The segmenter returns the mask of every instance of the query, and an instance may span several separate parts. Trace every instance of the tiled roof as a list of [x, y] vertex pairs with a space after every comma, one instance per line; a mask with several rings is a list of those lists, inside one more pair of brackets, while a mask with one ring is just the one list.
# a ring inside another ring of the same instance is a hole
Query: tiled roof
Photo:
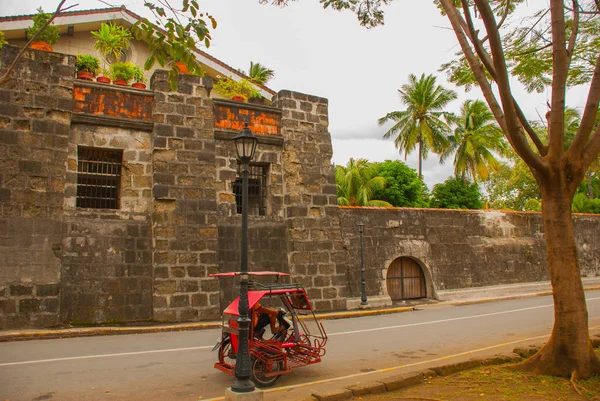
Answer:
[[[68, 11], [60, 14], [60, 17], [66, 17], [97, 14], [116, 12], [124, 12], [135, 19], [141, 21], [143, 18], [129, 10], [124, 6], [116, 7], [95, 9]], [[204, 57], [221, 66], [226, 69], [247, 79], [248, 77], [230, 66], [205, 52], [199, 49], [195, 50]], [[3, 22], [15, 21], [30, 20], [36, 14], [32, 14], [28, 15], [21, 15], [0, 17], [0, 23]], [[265, 86], [254, 83], [254, 84], [275, 96], [276, 92]]]
[[[128, 11], [124, 6], [119, 7], [115, 7], [98, 9], [78, 10], [72, 11], [67, 11], [60, 14], [62, 16], [73, 16], [86, 15], [97, 14], [101, 13], [123, 11]], [[28, 15], [24, 15], [8, 16], [0, 17], [0, 22], [12, 21], [27, 20], [31, 19], [36, 14], [30, 14]], [[130, 15], [134, 16], [139, 19], [142, 19], [134, 13], [128, 12]]]

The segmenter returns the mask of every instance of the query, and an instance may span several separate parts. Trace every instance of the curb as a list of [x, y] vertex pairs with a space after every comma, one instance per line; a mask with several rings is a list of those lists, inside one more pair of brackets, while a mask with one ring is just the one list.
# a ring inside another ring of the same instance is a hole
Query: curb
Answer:
[[0, 333], [0, 342], [23, 341], [31, 340], [52, 339], [99, 336], [106, 335], [116, 335], [137, 334], [167, 332], [182, 331], [187, 331], [204, 329], [221, 328], [221, 322], [208, 322], [204, 323], [180, 324], [175, 325], [138, 327], [100, 327], [86, 328], [64, 329], [15, 332]]
[[447, 376], [462, 371], [482, 366], [488, 366], [521, 361], [522, 359], [519, 355], [512, 353], [507, 354], [499, 354], [494, 357], [472, 359], [467, 361], [438, 366], [432, 368], [401, 374], [387, 378], [363, 384], [344, 387], [339, 389], [320, 392], [318, 391], [312, 393], [312, 397], [318, 401], [342, 401], [369, 394], [378, 394], [411, 387], [419, 385], [424, 383], [428, 380], [437, 376]]
[[[44, 330], [17, 331], [0, 333], [0, 342], [23, 341], [31, 340], [52, 339], [114, 335], [139, 334], [166, 332], [186, 331], [221, 328], [221, 321], [214, 322], [192, 323], [136, 327], [97, 327]], [[318, 314], [317, 317], [325, 320], [377, 315], [406, 312], [416, 310], [412, 307], [396, 307], [398, 308], [338, 312]], [[308, 317], [300, 316], [301, 320]]]
[[[499, 301], [507, 300], [520, 299], [532, 298], [542, 296], [549, 296], [553, 295], [553, 291], [545, 291], [541, 292], [525, 294], [520, 294], [504, 296], [501, 296], [493, 298], [486, 298], [473, 300], [457, 301], [445, 301], [452, 305], [457, 306], [465, 306], [475, 304], [485, 303]], [[582, 289], [585, 291], [589, 291], [600, 290], [600, 286], [589, 286]]]

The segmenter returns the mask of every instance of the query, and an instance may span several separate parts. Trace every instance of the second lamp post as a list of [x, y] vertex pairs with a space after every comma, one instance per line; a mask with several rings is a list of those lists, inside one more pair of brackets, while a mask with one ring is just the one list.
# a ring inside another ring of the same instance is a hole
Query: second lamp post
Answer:
[[251, 375], [251, 364], [249, 350], [249, 336], [251, 320], [249, 316], [248, 286], [248, 182], [249, 164], [254, 155], [258, 141], [246, 124], [240, 132], [234, 139], [238, 158], [241, 163], [242, 171], [242, 205], [241, 260], [240, 289], [239, 316], [238, 320], [239, 334], [239, 347], [236, 365], [235, 366], [235, 378], [231, 389], [236, 392], [246, 393], [254, 391], [255, 386], [250, 379]]

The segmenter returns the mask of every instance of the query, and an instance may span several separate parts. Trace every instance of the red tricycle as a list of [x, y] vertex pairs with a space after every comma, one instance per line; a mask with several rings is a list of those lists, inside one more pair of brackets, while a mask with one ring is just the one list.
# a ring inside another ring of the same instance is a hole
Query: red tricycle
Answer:
[[[317, 320], [306, 292], [301, 285], [295, 284], [273, 283], [265, 284], [249, 281], [248, 293], [249, 315], [252, 322], [249, 335], [249, 349], [251, 360], [251, 380], [259, 387], [272, 386], [281, 375], [292, 372], [295, 368], [319, 362], [324, 355], [327, 336], [321, 323]], [[218, 360], [213, 367], [231, 375], [234, 373], [238, 349], [238, 338], [239, 296], [223, 312], [222, 334], [213, 351], [218, 349]], [[278, 279], [289, 274], [274, 272], [249, 272], [249, 276], [274, 276]], [[215, 277], [232, 277], [241, 274], [236, 272], [211, 274]], [[270, 305], [262, 307], [261, 302]], [[272, 334], [267, 334], [270, 327]]]

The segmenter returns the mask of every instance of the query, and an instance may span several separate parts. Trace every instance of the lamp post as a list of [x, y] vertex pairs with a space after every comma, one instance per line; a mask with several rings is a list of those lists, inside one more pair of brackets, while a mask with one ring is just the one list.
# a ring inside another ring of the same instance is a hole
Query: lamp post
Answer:
[[242, 221], [241, 244], [241, 260], [240, 293], [238, 326], [239, 330], [239, 345], [236, 365], [235, 366], [235, 378], [231, 389], [236, 392], [245, 393], [254, 391], [254, 383], [250, 380], [251, 374], [251, 364], [249, 350], [249, 334], [251, 321], [249, 315], [248, 288], [248, 244], [247, 240], [248, 232], [248, 174], [249, 162], [253, 158], [258, 141], [246, 124], [244, 127], [234, 139], [238, 158], [242, 166]]
[[368, 305], [367, 301], [365, 277], [364, 262], [363, 236], [364, 228], [364, 224], [361, 220], [357, 225], [359, 230], [360, 240], [360, 247], [361, 269], [361, 305], [364, 306]]

